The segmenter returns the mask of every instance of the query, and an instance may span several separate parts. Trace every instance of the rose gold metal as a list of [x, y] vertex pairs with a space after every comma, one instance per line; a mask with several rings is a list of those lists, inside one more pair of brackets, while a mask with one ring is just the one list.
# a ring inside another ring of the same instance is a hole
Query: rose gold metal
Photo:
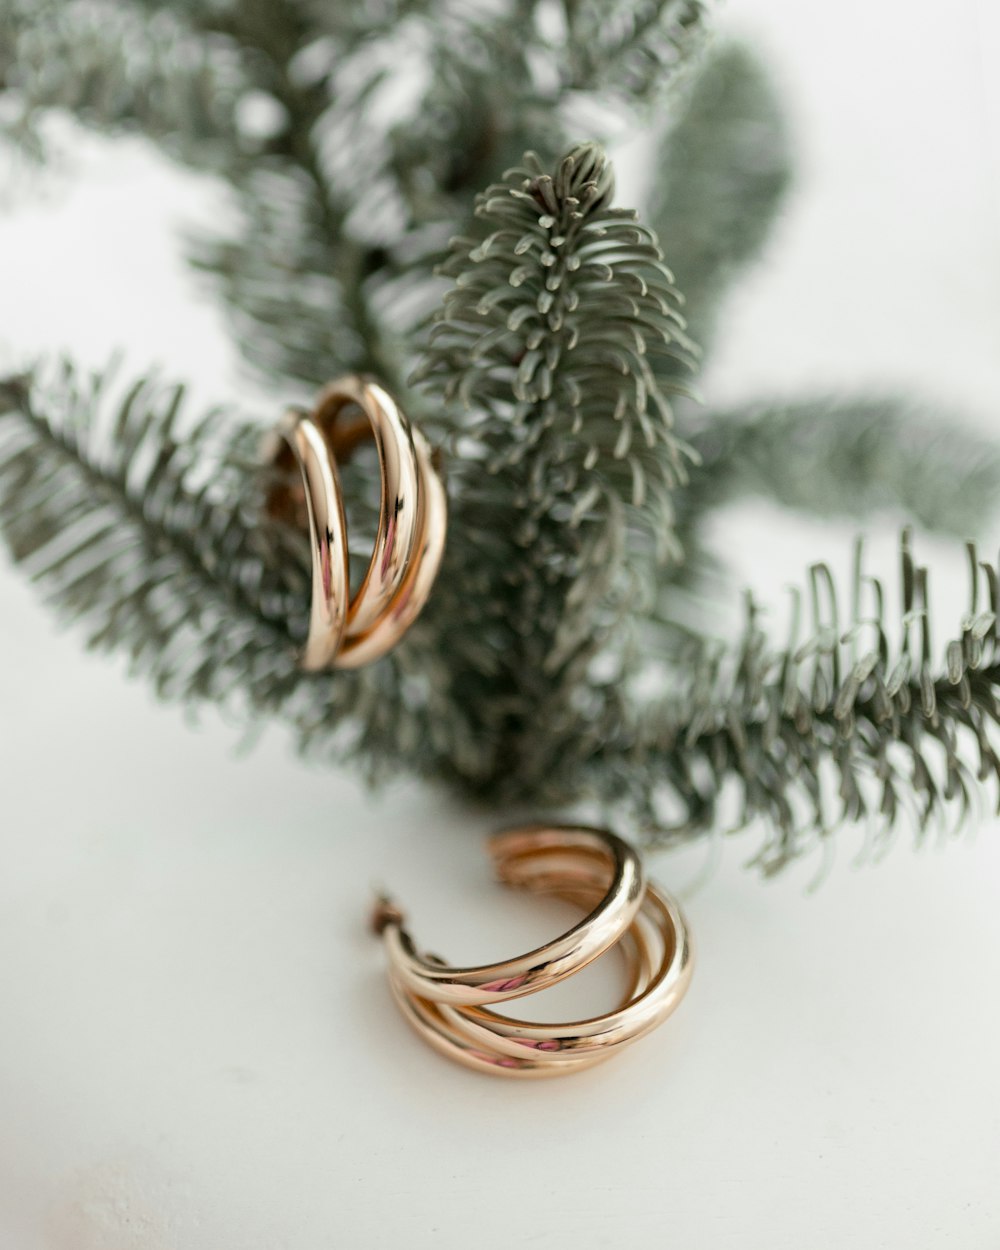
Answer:
[[[375, 923], [389, 957], [391, 989], [399, 1007], [414, 1029], [435, 1049], [477, 1070], [523, 1078], [566, 1074], [600, 1062], [653, 1029], [675, 1010], [690, 981], [693, 955], [686, 923], [678, 904], [656, 886], [645, 882], [637, 855], [625, 842], [606, 831], [575, 827], [533, 826], [497, 835], [489, 844], [500, 881], [592, 908], [586, 918], [561, 937], [521, 957], [475, 968], [453, 968], [434, 956], [417, 954], [400, 909], [384, 897], [379, 902]], [[484, 1006], [533, 993], [567, 977], [613, 946], [623, 954], [629, 974], [628, 988], [618, 1008], [602, 1015], [567, 1023], [537, 1023], [504, 1016]]]
[[306, 672], [329, 668], [335, 661], [341, 645], [347, 618], [349, 594], [348, 554], [345, 518], [336, 466], [322, 432], [303, 414], [289, 411], [282, 420], [277, 431], [289, 445], [301, 472], [310, 543], [312, 578], [309, 633], [299, 661]]
[[560, 848], [570, 845], [600, 854], [608, 865], [610, 878], [606, 897], [595, 910], [561, 937], [529, 953], [489, 965], [456, 968], [441, 965], [417, 953], [405, 928], [389, 925], [384, 936], [395, 979], [418, 996], [459, 1005], [485, 1004], [504, 1001], [548, 988], [591, 962], [619, 940], [639, 909], [644, 884], [640, 859], [628, 844], [613, 835], [590, 829], [560, 830], [532, 826], [495, 835], [487, 844], [498, 875], [503, 881], [509, 865], [524, 851]]
[[[335, 667], [355, 668], [378, 659], [397, 644], [424, 607], [443, 557], [448, 507], [443, 484], [427, 442], [387, 392], [371, 378], [349, 375], [325, 387], [311, 413], [294, 409], [285, 415], [277, 430], [290, 449], [300, 471], [312, 557], [312, 592], [309, 631], [300, 662], [308, 672]], [[379, 460], [381, 484], [380, 521], [368, 570], [353, 597], [349, 592], [347, 535], [338, 467], [365, 438], [373, 439]], [[298, 500], [282, 497], [271, 510], [287, 514]]]

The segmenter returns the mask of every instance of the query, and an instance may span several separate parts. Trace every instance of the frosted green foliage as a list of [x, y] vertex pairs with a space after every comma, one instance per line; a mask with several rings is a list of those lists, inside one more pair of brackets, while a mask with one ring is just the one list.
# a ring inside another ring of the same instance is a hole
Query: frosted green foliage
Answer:
[[339, 249], [324, 228], [324, 202], [314, 181], [297, 170], [263, 162], [241, 183], [238, 203], [242, 221], [228, 240], [202, 236], [190, 244], [196, 266], [213, 274], [228, 309], [236, 338], [253, 367], [267, 379], [286, 377], [316, 387], [348, 369], [376, 369], [370, 340], [364, 339], [347, 308], [344, 289], [337, 276]]
[[704, 5], [697, 0], [586, 0], [566, 0], [565, 7], [569, 33], [570, 82], [575, 89], [618, 94], [635, 101], [647, 100], [661, 91], [665, 77], [689, 55], [699, 43], [703, 27]]
[[444, 663], [427, 652], [427, 631], [418, 625], [388, 661], [354, 673], [302, 674], [297, 652], [305, 636], [309, 581], [308, 553], [298, 532], [268, 521], [261, 505], [268, 480], [258, 466], [259, 430], [218, 409], [193, 422], [185, 410], [183, 388], [148, 380], [128, 384], [63, 368], [0, 384], [0, 529], [13, 556], [61, 610], [84, 623], [90, 647], [127, 654], [132, 670], [148, 677], [161, 695], [194, 706], [205, 701], [226, 705], [234, 715], [279, 715], [306, 751], [333, 750], [339, 758], [356, 755], [370, 772], [406, 767], [440, 773], [442, 750], [473, 770], [462, 710], [449, 705]]
[[59, 108], [73, 113], [86, 123], [102, 129], [143, 132], [158, 140], [191, 164], [212, 166], [236, 153], [252, 154], [259, 145], [241, 128], [236, 106], [249, 87], [238, 50], [222, 40], [208, 41], [195, 36], [166, 10], [147, 17], [128, 6], [103, 0], [0, 0], [0, 78], [7, 104], [4, 128], [8, 136], [41, 155], [41, 142], [35, 124], [44, 109]]
[[716, 503], [750, 493], [820, 515], [848, 517], [853, 520], [884, 510], [899, 510], [926, 528], [963, 537], [977, 532], [996, 509], [997, 484], [1000, 480], [1000, 447], [957, 420], [948, 423], [911, 399], [830, 397], [758, 404], [715, 414], [690, 433], [703, 465], [700, 484]]
[[669, 546], [670, 493], [684, 476], [684, 450], [675, 436], [668, 397], [655, 378], [658, 358], [690, 360], [690, 347], [678, 309], [678, 296], [654, 235], [631, 212], [612, 207], [613, 174], [599, 149], [584, 145], [567, 154], [552, 177], [533, 155], [479, 197], [475, 214], [486, 235], [455, 239], [442, 272], [455, 277], [416, 378], [444, 378], [443, 396], [494, 420], [484, 439], [490, 471], [502, 472], [531, 456], [534, 466], [533, 490], [539, 511], [550, 510], [555, 489], [572, 494], [577, 502], [569, 522], [578, 522], [609, 490], [640, 508], [652, 496], [663, 544]]
[[[674, 435], [667, 393], [658, 385], [651, 363], [663, 354], [683, 358], [689, 353], [674, 290], [654, 236], [631, 213], [613, 207], [613, 172], [599, 149], [588, 144], [571, 150], [551, 174], [532, 154], [477, 199], [475, 236], [454, 239], [442, 271], [455, 277], [415, 378], [453, 409], [464, 457], [477, 467], [477, 505], [457, 523], [476, 527], [483, 489], [496, 493], [486, 515], [509, 552], [492, 570], [481, 567], [475, 599], [495, 604], [509, 636], [492, 653], [496, 689], [489, 700], [505, 712], [500, 726], [492, 728], [504, 784], [524, 789], [526, 776], [543, 776], [565, 733], [591, 733], [618, 703], [631, 614], [641, 613], [663, 559], [679, 555], [673, 540], [671, 494], [685, 477], [683, 448]], [[580, 683], [592, 683], [587, 716], [581, 717]], [[546, 723], [555, 731], [547, 742], [528, 725]], [[448, 611], [467, 621], [469, 608], [450, 603]], [[603, 656], [604, 678], [597, 679], [592, 661]]]
[[[378, 0], [358, 6], [309, 0], [0, 0], [0, 133], [41, 156], [45, 116], [54, 107], [108, 133], [144, 134], [175, 159], [218, 176], [232, 195], [231, 233], [190, 241], [195, 262], [215, 280], [247, 360], [283, 402], [349, 369], [374, 372], [446, 452], [450, 518], [445, 559], [426, 610], [393, 654], [359, 672], [300, 673], [310, 566], [304, 534], [267, 519], [258, 428], [223, 407], [192, 422], [180, 387], [87, 376], [65, 366], [0, 381], [0, 528], [12, 553], [60, 611], [83, 622], [91, 645], [122, 653], [169, 698], [224, 705], [252, 727], [270, 715], [287, 725], [303, 753], [336, 762], [352, 757], [374, 777], [412, 770], [492, 802], [545, 812], [591, 802], [624, 831], [673, 840], [761, 818], [769, 831], [758, 862], [771, 871], [814, 845], [842, 819], [868, 819], [876, 846], [905, 808], [924, 830], [949, 809], [962, 814], [997, 773], [997, 570], [979, 565], [967, 613], [939, 663], [930, 643], [925, 576], [903, 541], [903, 619], [888, 622], [880, 582], [858, 571], [843, 613], [824, 565], [813, 567], [801, 620], [785, 643], [768, 642], [752, 607], [741, 640], [716, 641], [704, 536], [718, 505], [749, 492], [824, 514], [860, 515], [891, 507], [950, 532], [977, 528], [994, 500], [1000, 460], [994, 447], [899, 400], [823, 398], [698, 409], [685, 393], [731, 282], [763, 248], [789, 178], [788, 139], [767, 75], [746, 48], [716, 47], [688, 74], [703, 15], [695, 0], [443, 0]], [[613, 203], [613, 170], [597, 143], [570, 145], [565, 130], [582, 117], [655, 118], [662, 131], [649, 224]], [[369, 552], [378, 473], [362, 456], [342, 475], [356, 558]], [[680, 76], [684, 98], [665, 91]]]
[[520, 158], [526, 146], [539, 145], [552, 157], [566, 146], [559, 118], [563, 98], [600, 85], [576, 80], [600, 59], [627, 71], [640, 96], [665, 82], [698, 29], [699, 7], [687, 0], [648, 5], [619, 4], [597, 21], [607, 6], [575, 5], [573, 20], [551, 21], [551, 5], [513, 1], [333, 5], [304, 0], [184, 0], [179, 5], [147, 0], [0, 0], [0, 75], [7, 135], [36, 150], [39, 146], [38, 120], [49, 107], [65, 108], [91, 127], [145, 134], [178, 160], [219, 173], [232, 187], [238, 226], [228, 237], [194, 240], [195, 263], [216, 276], [240, 345], [257, 372], [310, 385], [344, 368], [369, 368], [398, 389], [413, 360], [412, 336], [437, 299], [429, 274], [449, 236], [467, 215], [475, 192]]
[[706, 829], [719, 822], [723, 787], [730, 784], [738, 800], [729, 818], [736, 828], [761, 817], [767, 834], [756, 862], [771, 873], [828, 837], [845, 821], [864, 821], [868, 834], [863, 854], [884, 848], [904, 812], [919, 831], [954, 829], [966, 815], [980, 811], [988, 794], [997, 805], [1000, 776], [997, 731], [1000, 718], [1000, 648], [997, 566], [979, 562], [974, 545], [968, 544], [971, 588], [966, 611], [940, 653], [934, 654], [928, 611], [928, 571], [914, 562], [907, 533], [901, 549], [901, 618], [889, 620], [882, 581], [865, 573], [860, 543], [846, 612], [826, 565], [813, 566], [803, 608], [796, 592], [790, 636], [784, 648], [774, 648], [762, 631], [751, 603], [744, 635], [735, 649], [702, 644], [694, 647], [685, 675], [667, 700], [648, 709], [636, 732], [632, 747], [644, 773], [661, 776], [661, 795], [681, 817], [672, 831], [656, 811], [656, 786], [649, 786], [651, 820], [666, 838], [691, 834], [692, 821]]
[[[280, 689], [295, 677], [293, 630], [302, 628], [301, 595], [309, 580], [300, 562], [291, 563], [266, 529], [250, 524], [254, 500], [236, 463], [235, 449], [243, 444], [243, 464], [253, 443], [239, 426], [220, 440], [223, 413], [211, 412], [199, 423], [179, 429], [184, 389], [146, 381], [115, 389], [112, 379], [82, 376], [66, 367], [34, 381], [11, 379], [0, 390], [0, 524], [13, 555], [71, 613], [88, 621], [90, 645], [125, 649], [135, 666], [150, 671], [160, 692], [186, 697], [219, 698], [242, 669], [246, 692], [267, 688], [265, 699], [280, 700]], [[241, 493], [246, 503], [233, 509]]]
[[[666, 492], [680, 462], [665, 400], [650, 379], [648, 397], [633, 373], [645, 351], [677, 349], [678, 329], [673, 297], [655, 245], [633, 217], [610, 206], [613, 177], [601, 151], [588, 146], [571, 152], [550, 175], [538, 169], [513, 175], [501, 192], [539, 221], [552, 212], [563, 224], [567, 279], [563, 319], [542, 319], [559, 350], [549, 365], [557, 394], [603, 386], [611, 404], [556, 407], [494, 349], [494, 380], [473, 412], [447, 400], [454, 392], [439, 354], [454, 328], [446, 317], [425, 362], [427, 402], [438, 411], [436, 436], [457, 449], [450, 474], [451, 521], [444, 569], [424, 618], [387, 662], [354, 674], [302, 675], [294, 667], [307, 596], [307, 561], [300, 535], [262, 521], [259, 483], [248, 469], [254, 455], [253, 431], [217, 412], [181, 436], [175, 429], [182, 392], [142, 382], [119, 397], [113, 386], [67, 373], [7, 384], [0, 426], [1, 520], [12, 548], [70, 611], [96, 621], [95, 643], [126, 648], [162, 691], [186, 700], [221, 699], [228, 690], [286, 718], [311, 752], [363, 750], [376, 768], [397, 761], [487, 792], [528, 789], [527, 777], [549, 749], [540, 747], [518, 762], [524, 726], [546, 701], [554, 750], [580, 717], [574, 704], [588, 662], [611, 645], [623, 617], [631, 560], [655, 563], [654, 542], [669, 540]], [[509, 291], [536, 306], [552, 272], [545, 247], [512, 250], [511, 267], [535, 270]], [[620, 350], [594, 335], [608, 312], [591, 288], [613, 289], [619, 282], [631, 295], [619, 318]], [[528, 431], [516, 454], [498, 456], [518, 395], [537, 406], [524, 414]], [[352, 508], [375, 483], [353, 471], [342, 475]], [[70, 517], [80, 538], [68, 561], [62, 547]], [[638, 446], [612, 449], [630, 424]], [[520, 188], [542, 180], [544, 206]], [[479, 332], [492, 335], [493, 322], [476, 315]], [[248, 666], [246, 686], [234, 680], [240, 664]], [[617, 699], [613, 683], [605, 682], [601, 697]], [[670, 469], [654, 475], [658, 456]], [[505, 351], [520, 353], [516, 335]]]
[[[606, 805], [627, 803], [648, 833], [671, 841], [716, 825], [724, 786], [736, 793], [735, 825], [763, 816], [770, 832], [758, 860], [770, 872], [806, 850], [844, 819], [868, 819], [872, 849], [882, 845], [904, 809], [926, 830], [955, 802], [958, 815], [976, 806], [982, 785], [1000, 777], [995, 741], [1000, 710], [997, 617], [999, 574], [969, 547], [971, 594], [959, 629], [936, 663], [927, 613], [927, 571], [916, 564], [903, 538], [901, 618], [888, 620], [881, 581], [865, 574], [859, 554], [846, 613], [825, 565], [811, 569], [806, 611], [796, 606], [786, 646], [770, 646], [751, 607], [743, 637], [734, 647], [693, 641], [667, 695], [629, 701], [619, 683], [591, 678], [581, 702], [584, 673], [570, 667], [576, 699], [559, 699], [560, 686], [535, 669], [503, 698], [503, 650], [537, 635], [495, 609], [507, 592], [509, 607], [519, 608], [518, 578], [504, 592], [486, 576], [516, 549], [500, 525], [511, 501], [465, 467], [459, 516], [486, 505], [478, 526], [458, 535], [428, 616], [386, 662], [356, 673], [305, 675], [296, 666], [309, 575], [297, 535], [261, 520], [259, 469], [247, 476], [256, 431], [211, 413], [194, 425], [183, 419], [183, 391], [150, 381], [127, 387], [63, 370], [32, 385], [13, 379], [0, 389], [0, 524], [11, 552], [61, 609], [86, 622], [91, 646], [125, 652], [163, 695], [189, 702], [207, 700], [282, 717], [308, 752], [360, 757], [374, 772], [404, 765], [489, 795], [558, 805], [590, 797]], [[598, 561], [582, 582], [592, 596], [605, 562]], [[530, 740], [523, 720], [530, 710], [535, 716]], [[612, 567], [622, 553], [603, 552]]]
[[718, 304], [735, 276], [760, 253], [790, 180], [790, 162], [786, 126], [769, 77], [754, 54], [740, 44], [715, 47], [691, 82], [682, 110], [670, 128], [659, 150], [651, 222], [666, 244], [679, 287], [685, 294], [685, 312], [691, 333], [703, 348], [708, 345]]

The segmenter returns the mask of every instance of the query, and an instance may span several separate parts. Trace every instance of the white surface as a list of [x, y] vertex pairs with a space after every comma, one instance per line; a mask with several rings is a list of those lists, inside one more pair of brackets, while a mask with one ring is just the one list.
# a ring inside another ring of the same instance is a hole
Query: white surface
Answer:
[[[506, 819], [467, 812], [412, 784], [374, 801], [343, 776], [307, 771], [272, 734], [249, 759], [233, 756], [234, 733], [211, 718], [194, 731], [105, 661], [81, 657], [76, 636], [59, 634], [16, 573], [0, 569], [0, 1246], [14, 1250], [312, 1250], [316, 1248], [678, 1245], [686, 1250], [800, 1250], [807, 1247], [992, 1250], [1000, 1243], [1000, 829], [991, 821], [973, 838], [914, 854], [906, 833], [881, 867], [851, 868], [860, 833], [838, 834], [838, 859], [818, 892], [807, 894], [816, 863], [765, 886], [742, 868], [756, 837], [732, 839], [705, 875], [706, 848], [656, 861], [657, 876], [682, 892], [699, 943], [699, 966], [688, 998], [669, 1025], [616, 1062], [560, 1084], [502, 1084], [450, 1067], [412, 1038], [387, 999], [379, 950], [362, 926], [371, 882], [388, 882], [409, 906], [421, 940], [455, 958], [500, 955], [552, 932], [560, 915], [491, 887], [476, 834]], [[995, 66], [993, 6], [890, 5], [753, 2], [731, 15], [763, 35], [783, 74], [803, 151], [801, 181], [766, 265], [740, 292], [710, 385], [720, 398], [825, 384], [901, 383], [949, 399], [994, 428], [1000, 404], [1000, 257]], [[193, 297], [168, 227], [212, 211], [207, 189], [129, 151], [129, 160], [89, 153], [68, 196], [0, 220], [0, 274], [12, 300], [0, 323], [0, 339], [22, 351], [65, 345], [92, 362], [124, 343], [134, 364], [158, 358], [214, 399], [236, 390], [236, 366], [214, 311]], [[739, 576], [774, 594], [821, 550], [842, 561], [848, 532], [747, 509], [720, 526]], [[560, 997], [566, 1010], [606, 998], [613, 975], [596, 970]], [[959, 578], [940, 568], [939, 591], [946, 612]], [[948, 547], [922, 545], [940, 567]], [[891, 536], [874, 553], [890, 559]]]

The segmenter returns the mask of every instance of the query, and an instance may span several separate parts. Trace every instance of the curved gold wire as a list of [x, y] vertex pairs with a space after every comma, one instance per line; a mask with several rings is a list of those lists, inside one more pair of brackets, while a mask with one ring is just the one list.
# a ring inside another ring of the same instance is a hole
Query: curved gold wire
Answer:
[[[424, 607], [443, 557], [448, 501], [429, 446], [385, 389], [369, 378], [349, 374], [324, 388], [312, 412], [290, 410], [277, 428], [298, 466], [301, 476], [311, 553], [312, 583], [309, 630], [300, 658], [302, 668], [311, 672], [334, 667], [354, 668], [375, 661], [394, 647]], [[338, 465], [363, 439], [372, 438], [378, 456], [381, 484], [380, 518], [372, 556], [360, 586], [351, 597], [349, 586], [347, 534]]]
[[[523, 1078], [566, 1074], [598, 1063], [649, 1032], [669, 1016], [685, 993], [692, 971], [692, 950], [686, 923], [677, 903], [653, 884], [641, 884], [638, 896], [625, 902], [620, 893], [622, 867], [633, 856], [641, 878], [636, 853], [608, 832], [570, 827], [532, 827], [497, 836], [492, 845], [500, 879], [513, 886], [556, 896], [591, 909], [590, 914], [565, 936], [519, 959], [531, 965], [533, 977], [530, 991], [517, 982], [505, 991], [498, 986], [489, 1000], [469, 1001], [470, 988], [481, 988], [479, 978], [487, 969], [452, 969], [432, 955], [416, 956], [399, 910], [384, 900], [376, 919], [389, 956], [391, 990], [404, 1016], [424, 1039], [443, 1054], [477, 1070]], [[518, 1020], [492, 1010], [481, 1004], [519, 997], [570, 975], [596, 955], [567, 968], [563, 943], [573, 933], [580, 949], [593, 950], [598, 940], [587, 946], [587, 927], [593, 920], [608, 933], [609, 916], [617, 916], [618, 937], [603, 943], [604, 951], [613, 945], [624, 956], [629, 975], [627, 990], [617, 1009], [579, 1021], [553, 1023]], [[549, 978], [548, 954], [558, 957], [559, 977]], [[463, 974], [459, 996], [450, 993], [457, 974]], [[506, 961], [489, 969], [504, 968], [519, 961]]]
[[395, 979], [418, 996], [459, 1005], [486, 1004], [523, 996], [549, 987], [582, 968], [617, 942], [627, 929], [640, 906], [644, 884], [641, 864], [635, 851], [622, 840], [607, 832], [580, 827], [560, 829], [532, 827], [497, 834], [487, 843], [498, 877], [504, 881], [509, 868], [527, 850], [576, 848], [600, 856], [608, 866], [609, 881], [604, 899], [590, 914], [560, 937], [528, 953], [492, 964], [470, 967], [452, 967], [418, 954], [407, 931], [399, 924], [386, 929], [384, 938]]

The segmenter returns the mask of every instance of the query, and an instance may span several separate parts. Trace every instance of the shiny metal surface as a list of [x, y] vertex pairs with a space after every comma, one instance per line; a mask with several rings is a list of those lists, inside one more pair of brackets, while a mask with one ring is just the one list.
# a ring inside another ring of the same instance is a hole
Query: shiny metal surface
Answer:
[[301, 666], [308, 671], [322, 670], [333, 665], [340, 647], [347, 620], [349, 597], [349, 578], [346, 524], [336, 466], [322, 432], [303, 414], [289, 411], [279, 424], [278, 431], [291, 449], [301, 471], [310, 544], [312, 577], [309, 632], [301, 657]]
[[403, 926], [391, 926], [383, 933], [395, 979], [416, 995], [451, 1004], [467, 1005], [499, 1002], [543, 990], [579, 970], [617, 942], [629, 926], [640, 906], [644, 884], [641, 865], [635, 851], [615, 835], [584, 828], [560, 830], [533, 828], [494, 835], [488, 845], [498, 878], [503, 881], [520, 856], [530, 851], [564, 849], [567, 841], [582, 852], [598, 855], [607, 866], [606, 896], [588, 916], [556, 940], [520, 956], [487, 965], [472, 967], [449, 967], [418, 953]]
[[[447, 502], [444, 486], [428, 445], [389, 394], [372, 379], [351, 374], [325, 387], [311, 413], [293, 409], [277, 427], [292, 453], [301, 475], [312, 560], [312, 593], [308, 636], [300, 659], [308, 672], [337, 667], [357, 667], [377, 660], [396, 645], [424, 607], [443, 557], [447, 519]], [[380, 518], [372, 556], [360, 587], [349, 594], [347, 536], [338, 467], [365, 438], [372, 438], [378, 455], [381, 484]], [[274, 509], [288, 518], [288, 505]]]
[[[480, 968], [452, 968], [434, 956], [417, 954], [399, 907], [382, 898], [374, 920], [388, 953], [390, 985], [396, 1002], [411, 1025], [433, 1048], [475, 1070], [520, 1077], [564, 1075], [598, 1063], [652, 1030], [673, 1012], [686, 990], [692, 971], [692, 949], [686, 923], [678, 904], [656, 886], [645, 882], [636, 853], [624, 841], [604, 831], [574, 827], [532, 827], [497, 835], [490, 844], [500, 880], [515, 887], [550, 894], [591, 909], [586, 918], [560, 938], [524, 956]], [[626, 992], [616, 1010], [582, 1020], [560, 1023], [539, 1023], [507, 1017], [485, 1006], [530, 994], [562, 980], [613, 946], [623, 955], [629, 976]]]

